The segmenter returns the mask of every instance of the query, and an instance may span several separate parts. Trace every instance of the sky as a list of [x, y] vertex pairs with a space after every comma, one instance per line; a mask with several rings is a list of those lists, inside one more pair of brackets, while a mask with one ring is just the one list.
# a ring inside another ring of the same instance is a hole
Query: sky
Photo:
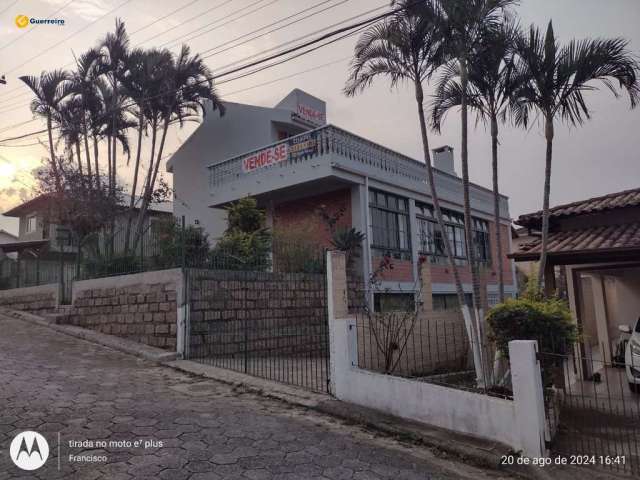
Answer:
[[[46, 135], [5, 142], [1, 140], [43, 129], [45, 124], [32, 116], [29, 107], [30, 93], [17, 77], [58, 68], [72, 68], [74, 56], [98, 42], [114, 25], [116, 16], [124, 20], [134, 46], [171, 48], [174, 53], [184, 41], [194, 52], [212, 56], [205, 60], [214, 73], [231, 64], [301, 36], [378, 7], [386, 7], [389, 1], [373, 0], [0, 0], [0, 75], [5, 74], [7, 83], [0, 88], [0, 213], [33, 196], [32, 172], [47, 154]], [[356, 38], [349, 38], [298, 59], [248, 77], [218, 85], [218, 93], [224, 100], [272, 107], [292, 89], [298, 87], [326, 101], [328, 122], [420, 160], [422, 156], [415, 101], [410, 84], [391, 90], [387, 81], [381, 77], [365, 93], [347, 99], [342, 92]], [[617, 100], [606, 89], [586, 93], [594, 119], [578, 128], [561, 125], [556, 126], [551, 193], [552, 205], [637, 187], [640, 183], [640, 108], [632, 111], [625, 96]], [[629, 40], [634, 54], [640, 55], [640, 0], [523, 0], [515, 10], [524, 26], [532, 23], [545, 28], [551, 18], [560, 44], [572, 38], [621, 36]], [[501, 127], [499, 170], [501, 192], [510, 197], [511, 217], [541, 209], [545, 147], [541, 125], [533, 124], [527, 131], [508, 126]], [[469, 139], [470, 178], [474, 183], [491, 186], [490, 138], [483, 126], [472, 122]], [[456, 159], [456, 170], [460, 172], [460, 135], [459, 114], [448, 115], [441, 134], [430, 133], [430, 146], [452, 145]], [[192, 124], [169, 131], [166, 150], [168, 157], [198, 126]], [[250, 42], [248, 33], [282, 19], [275, 27], [311, 14], [315, 15]], [[19, 14], [32, 18], [64, 19], [64, 25], [29, 25], [21, 30], [14, 21]], [[0, 216], [0, 229], [17, 232], [16, 220]], [[121, 154], [119, 172], [125, 184], [132, 174]], [[308, 11], [288, 20], [283, 19], [308, 7]], [[163, 173], [164, 179], [171, 183], [171, 174]], [[426, 95], [434, 90], [427, 84]]]

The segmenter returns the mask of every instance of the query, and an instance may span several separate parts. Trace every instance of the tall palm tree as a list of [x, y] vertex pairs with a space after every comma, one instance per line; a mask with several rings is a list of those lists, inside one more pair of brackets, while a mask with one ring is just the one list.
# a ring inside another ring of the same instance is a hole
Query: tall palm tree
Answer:
[[72, 158], [74, 155], [74, 148], [78, 164], [78, 171], [84, 179], [82, 157], [80, 147], [80, 141], [83, 132], [81, 127], [82, 123], [83, 110], [80, 101], [76, 98], [73, 98], [60, 104], [54, 118], [56, 123], [59, 127], [59, 131], [60, 135], [57, 142], [63, 141]]
[[403, 0], [394, 3], [400, 10], [391, 17], [368, 28], [361, 36], [356, 45], [350, 73], [344, 92], [348, 96], [353, 96], [367, 88], [378, 77], [389, 77], [392, 87], [397, 87], [400, 83], [407, 82], [413, 87], [415, 93], [427, 180], [437, 221], [441, 232], [444, 251], [453, 273], [458, 300], [462, 310], [470, 340], [473, 338], [470, 313], [466, 304], [458, 267], [453, 256], [450, 241], [441, 211], [431, 160], [427, 124], [425, 117], [423, 83], [429, 79], [442, 61], [443, 44], [436, 2], [428, 1], [416, 3], [410, 0]]
[[107, 75], [110, 81], [113, 92], [113, 101], [111, 107], [111, 130], [112, 134], [108, 138], [109, 143], [108, 150], [109, 154], [110, 176], [110, 185], [115, 189], [117, 172], [117, 133], [122, 127], [118, 125], [118, 115], [124, 102], [120, 95], [119, 89], [121, 81], [126, 72], [129, 47], [129, 39], [124, 22], [120, 19], [116, 19], [115, 31], [107, 34], [100, 46], [100, 50], [102, 54], [101, 71]]
[[[513, 93], [517, 86], [517, 78], [514, 74], [513, 61], [513, 45], [518, 30], [512, 22], [505, 22], [501, 27], [485, 36], [473, 57], [468, 64], [468, 80], [467, 105], [477, 114], [477, 121], [489, 125], [490, 131], [492, 158], [492, 170], [494, 205], [494, 216], [499, 292], [499, 301], [504, 302], [504, 284], [502, 235], [500, 227], [500, 201], [498, 177], [498, 160], [499, 122], [504, 123], [510, 109]], [[452, 108], [461, 106], [462, 94], [459, 63], [455, 62], [446, 66], [436, 88], [432, 111], [432, 125], [439, 132], [446, 113]]]
[[125, 239], [125, 249], [129, 250], [132, 224], [137, 196], [140, 172], [143, 134], [145, 134], [154, 114], [150, 108], [152, 104], [147, 98], [151, 92], [159, 93], [164, 86], [164, 77], [165, 71], [171, 64], [171, 53], [167, 50], [162, 51], [155, 49], [148, 50], [134, 49], [129, 55], [127, 62], [128, 66], [126, 74], [122, 77], [122, 88], [125, 95], [135, 103], [135, 107], [130, 108], [132, 115], [136, 118], [137, 126], [137, 145], [134, 169]]
[[[91, 112], [101, 107], [100, 103], [101, 101], [96, 84], [98, 73], [99, 63], [101, 56], [100, 52], [96, 48], [91, 48], [85, 52], [76, 59], [76, 69], [73, 73], [71, 79], [75, 96], [79, 101], [83, 114], [80, 121], [87, 165], [87, 172], [90, 182], [93, 175], [92, 169], [91, 155], [89, 143], [89, 124], [91, 117]], [[96, 169], [96, 182], [98, 182], [99, 173]], [[97, 170], [97, 159], [94, 159], [94, 163]]]
[[597, 88], [592, 82], [598, 81], [612, 92], [616, 98], [620, 95], [615, 86], [614, 81], [628, 93], [631, 107], [635, 108], [640, 98], [640, 84], [637, 76], [640, 65], [628, 47], [628, 41], [621, 38], [572, 40], [561, 48], [556, 41], [551, 21], [544, 35], [537, 27], [531, 26], [527, 34], [520, 35], [516, 40], [517, 66], [518, 75], [527, 81], [519, 90], [515, 120], [520, 124], [527, 125], [532, 110], [538, 111], [542, 118], [546, 143], [545, 172], [541, 231], [542, 239], [539, 273], [539, 288], [544, 289], [549, 223], [549, 202], [554, 132], [556, 119], [574, 126], [583, 124], [591, 115], [584, 94]]
[[[517, 3], [517, 0], [440, 0], [439, 5], [445, 44], [450, 64], [457, 64], [459, 70], [461, 93], [460, 105], [461, 117], [461, 153], [465, 236], [472, 280], [474, 314], [477, 340], [481, 347], [484, 342], [484, 316], [480, 285], [479, 270], [473, 245], [473, 224], [471, 215], [468, 146], [468, 102], [469, 64], [484, 42], [487, 34], [498, 29], [503, 22], [505, 9]], [[482, 385], [487, 379], [478, 377], [478, 383]]]
[[[162, 66], [164, 73], [162, 81], [152, 83], [153, 88], [158, 90], [149, 92], [148, 108], [151, 125], [152, 142], [150, 163], [144, 188], [136, 226], [136, 246], [140, 239], [143, 223], [155, 186], [168, 131], [172, 123], [178, 123], [181, 127], [186, 120], [193, 120], [205, 115], [208, 107], [223, 115], [225, 110], [223, 105], [214, 88], [212, 73], [198, 54], [192, 56], [188, 46], [183, 45], [179, 54], [175, 57], [169, 53], [171, 60], [168, 65], [163, 62]], [[157, 129], [162, 125], [162, 133], [156, 154], [155, 147], [157, 136]]]
[[64, 70], [54, 70], [50, 72], [42, 72], [39, 77], [27, 75], [19, 77], [35, 94], [35, 98], [31, 102], [30, 107], [33, 114], [46, 118], [50, 155], [50, 162], [51, 170], [55, 180], [57, 191], [62, 192], [62, 182], [61, 178], [60, 165], [56, 157], [52, 132], [54, 119], [59, 113], [60, 104], [71, 92], [69, 81], [69, 73]]

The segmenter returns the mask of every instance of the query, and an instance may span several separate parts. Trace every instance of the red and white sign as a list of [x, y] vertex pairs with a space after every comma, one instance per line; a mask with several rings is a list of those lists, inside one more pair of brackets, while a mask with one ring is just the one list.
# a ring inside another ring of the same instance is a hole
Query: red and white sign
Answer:
[[325, 114], [322, 112], [311, 107], [301, 104], [297, 104], [297, 115], [303, 119], [314, 124], [321, 125], [325, 124]]
[[243, 163], [242, 167], [244, 172], [249, 172], [272, 165], [276, 164], [285, 160], [288, 158], [288, 144], [285, 142], [262, 150], [243, 159]]

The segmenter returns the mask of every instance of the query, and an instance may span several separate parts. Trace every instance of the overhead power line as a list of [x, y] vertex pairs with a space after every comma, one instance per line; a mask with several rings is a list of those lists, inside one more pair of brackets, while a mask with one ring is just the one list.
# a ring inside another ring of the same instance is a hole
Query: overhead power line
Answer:
[[186, 4], [181, 6], [159, 18], [134, 31], [129, 34], [131, 36], [145, 30], [163, 20], [179, 12], [183, 11], [187, 8], [196, 3], [197, 3], [203, 0], [191, 0]]
[[[233, 49], [281, 29], [318, 14], [343, 4], [349, 0], [343, 0], [338, 3], [317, 11], [287, 24], [251, 38], [237, 44], [229, 46], [221, 51], [210, 54], [203, 58], [208, 58]], [[240, 39], [292, 18], [333, 0], [325, 0], [295, 13], [282, 18], [269, 24], [205, 50], [204, 53], [218, 49]], [[386, 3], [378, 7], [371, 9], [328, 26], [271, 48], [267, 51], [273, 51], [283, 46], [291, 44], [314, 35], [328, 30], [334, 27], [364, 16], [387, 7]], [[22, 99], [15, 97], [14, 101], [1, 105], [0, 115], [27, 106]], [[223, 68], [257, 57], [260, 53], [242, 58], [222, 67]], [[31, 91], [26, 91], [17, 97], [25, 97], [30, 95]], [[65, 66], [73, 65], [73, 61]]]
[[15, 0], [12, 2], [6, 7], [2, 10], [0, 11], [0, 15], [2, 15], [6, 12], [21, 0]]
[[[195, 85], [204, 83], [215, 80], [261, 65], [263, 66], [253, 70], [249, 73], [234, 77], [234, 80], [241, 78], [289, 61], [312, 52], [355, 34], [366, 27], [400, 11], [404, 7], [400, 7], [387, 12], [359, 22], [334, 30], [314, 39], [269, 56], [254, 61], [246, 65], [240, 66], [197, 82]], [[0, 139], [0, 144], [7, 142], [42, 134], [49, 130], [45, 129], [39, 131], [4, 139]], [[104, 113], [102, 118], [107, 118], [115, 112], [124, 109], [135, 106], [135, 102], [131, 102]], [[160, 97], [172, 93], [177, 93], [178, 90], [169, 90], [155, 95], [149, 96], [142, 99], [144, 101]], [[282, 60], [276, 59], [290, 54], [294, 54]], [[271, 61], [272, 59], [277, 61], [265, 66], [264, 63]], [[225, 83], [228, 81], [218, 82], [218, 84]]]

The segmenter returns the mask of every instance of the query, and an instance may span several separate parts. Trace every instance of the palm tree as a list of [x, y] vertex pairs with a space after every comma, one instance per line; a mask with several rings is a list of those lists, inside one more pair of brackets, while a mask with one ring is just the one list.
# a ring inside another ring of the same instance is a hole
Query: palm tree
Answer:
[[561, 47], [557, 44], [551, 21], [544, 35], [537, 27], [531, 26], [528, 33], [519, 36], [516, 41], [517, 64], [517, 74], [527, 81], [519, 90], [515, 113], [515, 119], [518, 124], [527, 125], [532, 110], [538, 111], [542, 118], [546, 142], [545, 175], [542, 216], [541, 248], [538, 287], [544, 289], [549, 225], [549, 201], [554, 131], [556, 118], [573, 126], [580, 125], [592, 117], [583, 94], [596, 89], [592, 81], [599, 81], [613, 93], [616, 99], [619, 95], [613, 82], [617, 81], [620, 88], [627, 91], [632, 109], [636, 106], [640, 97], [640, 85], [636, 74], [640, 66], [634, 55], [628, 49], [628, 41], [620, 38], [573, 40]]
[[146, 131], [153, 114], [150, 108], [151, 103], [147, 99], [151, 92], [160, 92], [163, 87], [165, 69], [171, 64], [171, 53], [167, 50], [162, 51], [154, 49], [150, 50], [135, 49], [129, 54], [127, 71], [122, 80], [123, 93], [135, 103], [135, 107], [130, 110], [137, 121], [137, 143], [136, 156], [133, 174], [133, 180], [130, 198], [128, 218], [125, 239], [125, 249], [129, 250], [132, 223], [137, 195], [140, 170], [143, 135]]
[[120, 112], [123, 104], [123, 100], [119, 93], [119, 86], [127, 68], [127, 62], [129, 46], [129, 39], [124, 22], [120, 19], [116, 19], [116, 24], [115, 31], [106, 35], [100, 46], [100, 52], [102, 53], [101, 68], [101, 72], [106, 74], [110, 81], [113, 93], [113, 100], [110, 107], [111, 111], [111, 135], [107, 137], [109, 144], [108, 146], [109, 158], [110, 185], [115, 189], [117, 172], [117, 140], [118, 136], [117, 132], [123, 128], [118, 125], [118, 112]]
[[466, 303], [458, 267], [453, 257], [449, 238], [442, 214], [431, 162], [427, 125], [425, 117], [423, 83], [429, 79], [441, 62], [443, 47], [436, 2], [430, 1], [416, 3], [409, 0], [397, 1], [400, 10], [391, 17], [368, 28], [361, 36], [356, 45], [350, 73], [344, 92], [348, 96], [353, 96], [371, 85], [374, 79], [380, 76], [389, 77], [392, 88], [403, 82], [408, 82], [413, 86], [415, 93], [427, 179], [436, 217], [442, 236], [442, 244], [454, 277], [458, 300], [462, 310], [470, 340], [472, 340], [471, 318]]
[[[476, 339], [481, 347], [484, 342], [484, 316], [481, 298], [479, 274], [473, 242], [473, 224], [471, 215], [468, 155], [468, 101], [469, 65], [484, 42], [488, 34], [497, 30], [504, 21], [504, 13], [506, 8], [517, 3], [517, 0], [440, 0], [439, 5], [446, 53], [449, 59], [449, 66], [456, 63], [460, 75], [461, 144], [461, 154], [465, 235], [472, 280], [473, 300], [476, 334]], [[486, 378], [478, 378], [478, 384], [484, 384]]]
[[[90, 127], [89, 123], [91, 119], [93, 111], [101, 108], [101, 99], [97, 90], [98, 70], [101, 54], [97, 49], [91, 48], [76, 59], [76, 70], [72, 75], [72, 83], [75, 97], [79, 100], [83, 114], [80, 121], [87, 165], [87, 172], [90, 182], [92, 177], [93, 173], [89, 143], [89, 131]], [[99, 175], [97, 162], [97, 158], [94, 158], [94, 163], [96, 170], [96, 182], [99, 182]]]
[[74, 148], [78, 164], [78, 171], [83, 179], [84, 177], [82, 159], [80, 147], [80, 139], [82, 136], [82, 128], [81, 130], [83, 112], [80, 101], [72, 97], [71, 99], [60, 104], [57, 111], [54, 116], [55, 122], [59, 127], [60, 135], [57, 142], [64, 140], [65, 145], [73, 159], [74, 153]]
[[48, 139], [51, 158], [50, 161], [51, 170], [55, 180], [57, 191], [62, 192], [62, 185], [60, 167], [56, 159], [56, 154], [52, 134], [54, 118], [58, 115], [61, 102], [71, 93], [70, 85], [68, 81], [70, 76], [68, 72], [64, 70], [55, 70], [50, 72], [42, 72], [39, 77], [28, 75], [19, 77], [33, 92], [35, 96], [30, 105], [31, 111], [36, 115], [44, 117], [47, 123]]
[[[500, 303], [504, 302], [504, 282], [502, 236], [500, 226], [500, 201], [498, 177], [498, 158], [499, 122], [505, 123], [511, 104], [511, 100], [517, 85], [513, 65], [513, 43], [518, 30], [512, 22], [507, 22], [494, 32], [490, 32], [483, 40], [479, 48], [469, 63], [467, 101], [468, 106], [476, 113], [478, 122], [488, 123], [490, 127], [494, 205], [494, 222], [496, 229], [497, 265]], [[438, 83], [432, 109], [432, 125], [439, 132], [446, 113], [452, 108], [461, 106], [462, 100], [459, 63], [455, 62], [447, 65]]]
[[[151, 125], [152, 142], [150, 163], [144, 188], [136, 228], [136, 246], [140, 239], [144, 218], [152, 197], [169, 127], [173, 123], [177, 123], [182, 126], [184, 121], [198, 119], [200, 114], [205, 115], [208, 105], [213, 110], [218, 110], [220, 114], [224, 115], [224, 107], [213, 86], [213, 75], [199, 55], [191, 56], [189, 46], [183, 45], [179, 54], [175, 57], [169, 53], [163, 55], [170, 55], [171, 60], [167, 65], [163, 59], [161, 70], [163, 74], [162, 81], [152, 82], [152, 87], [158, 91], [149, 91], [148, 108]], [[157, 130], [162, 124], [162, 132], [157, 153], [154, 151], [157, 138]]]

